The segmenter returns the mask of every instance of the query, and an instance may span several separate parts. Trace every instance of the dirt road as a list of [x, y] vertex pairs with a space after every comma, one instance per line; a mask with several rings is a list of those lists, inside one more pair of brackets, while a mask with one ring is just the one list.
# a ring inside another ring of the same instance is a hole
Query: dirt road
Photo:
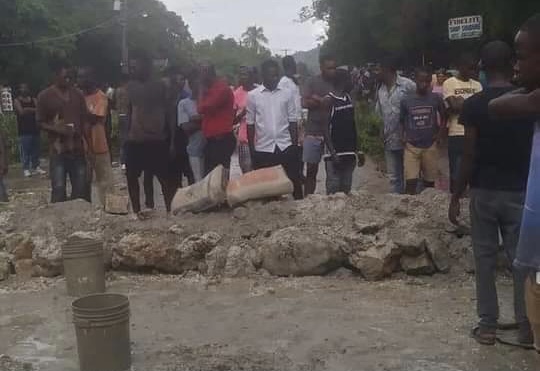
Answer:
[[[108, 283], [109, 291], [129, 294], [132, 308], [133, 371], [242, 370], [259, 371], [282, 370], [322, 371], [395, 370], [426, 371], [481, 371], [540, 370], [540, 360], [535, 353], [512, 349], [503, 346], [481, 347], [468, 337], [468, 332], [475, 319], [472, 281], [470, 277], [436, 276], [432, 278], [394, 280], [381, 283], [368, 283], [359, 278], [323, 278], [236, 280], [214, 283], [198, 277], [184, 278], [165, 276], [129, 276], [116, 273]], [[74, 334], [63, 279], [49, 281], [13, 282], [0, 286], [0, 352], [32, 365], [34, 370], [49, 371], [78, 371]], [[511, 289], [508, 281], [500, 282], [503, 317], [509, 320]]]

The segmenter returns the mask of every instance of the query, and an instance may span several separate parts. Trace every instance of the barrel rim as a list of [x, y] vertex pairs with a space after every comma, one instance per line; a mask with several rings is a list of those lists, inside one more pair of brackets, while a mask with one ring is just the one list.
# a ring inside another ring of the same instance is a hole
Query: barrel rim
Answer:
[[[98, 293], [84, 296], [76, 299], [72, 302], [71, 306], [74, 313], [78, 311], [83, 311], [89, 313], [95, 313], [100, 312], [106, 310], [111, 310], [120, 309], [127, 306], [129, 309], [129, 297], [125, 295], [121, 294], [113, 293]], [[106, 296], [115, 297], [121, 299], [125, 301], [116, 305], [104, 308], [97, 309], [93, 308], [83, 308], [76, 305], [79, 301], [91, 299], [97, 297], [104, 297]]]

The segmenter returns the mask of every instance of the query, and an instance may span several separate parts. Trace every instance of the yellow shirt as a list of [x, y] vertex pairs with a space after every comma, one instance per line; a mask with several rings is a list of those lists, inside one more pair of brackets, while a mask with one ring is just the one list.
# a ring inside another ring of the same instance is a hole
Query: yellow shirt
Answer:
[[[460, 97], [467, 99], [473, 95], [482, 91], [482, 87], [480, 83], [472, 79], [466, 82], [453, 77], [443, 83], [443, 93], [444, 99], [446, 99], [453, 96]], [[465, 132], [464, 126], [459, 123], [459, 114], [451, 114], [448, 120], [449, 136], [464, 136]]]

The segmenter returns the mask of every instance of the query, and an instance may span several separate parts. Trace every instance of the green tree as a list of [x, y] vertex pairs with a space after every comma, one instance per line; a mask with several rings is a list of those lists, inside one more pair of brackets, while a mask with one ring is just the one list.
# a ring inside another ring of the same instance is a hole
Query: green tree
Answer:
[[[16, 83], [23, 80], [28, 81], [36, 88], [41, 88], [47, 83], [50, 73], [48, 65], [51, 59], [59, 56], [68, 58], [76, 64], [88, 64], [94, 66], [104, 80], [114, 82], [120, 75], [120, 29], [118, 15], [112, 10], [112, 0], [0, 0], [0, 46], [0, 76], [0, 82]], [[130, 49], [147, 51], [156, 58], [167, 59], [174, 64], [184, 64], [193, 60], [193, 51], [194, 43], [186, 25], [180, 16], [168, 11], [159, 0], [130, 0], [128, 12], [129, 22], [128, 32]]]
[[257, 53], [262, 53], [265, 49], [264, 45], [268, 44], [268, 40], [264, 33], [263, 27], [251, 26], [242, 34], [242, 44], [247, 47], [253, 50]]
[[[344, 63], [356, 64], [375, 61], [388, 54], [401, 55], [404, 64], [412, 66], [420, 64], [424, 61], [431, 62], [435, 65], [450, 65], [462, 51], [478, 51], [481, 45], [489, 40], [501, 39], [511, 43], [513, 35], [521, 23], [532, 14], [540, 11], [540, 3], [536, 0], [520, 0], [518, 4], [504, 0], [319, 0], [313, 0], [312, 6], [303, 9], [301, 15], [303, 19], [315, 18], [325, 20], [328, 24], [328, 34], [324, 49], [338, 55]], [[448, 41], [448, 18], [478, 14], [484, 17], [484, 36], [477, 40]]]
[[238, 42], [232, 38], [226, 38], [222, 34], [211, 40], [203, 40], [195, 44], [194, 55], [199, 59], [211, 60], [216, 66], [218, 73], [222, 76], [231, 78], [237, 74], [239, 67], [243, 65], [248, 66], [257, 66], [264, 60], [271, 57], [271, 53], [266, 49], [257, 50], [247, 46], [243, 43]]

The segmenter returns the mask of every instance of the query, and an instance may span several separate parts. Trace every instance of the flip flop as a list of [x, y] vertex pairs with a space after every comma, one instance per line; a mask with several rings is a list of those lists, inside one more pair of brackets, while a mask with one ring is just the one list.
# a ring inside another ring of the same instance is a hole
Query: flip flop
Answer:
[[477, 326], [472, 329], [470, 336], [480, 344], [483, 345], [489, 345], [491, 346], [496, 344], [496, 333], [489, 333], [481, 334], [480, 331], [480, 327]]
[[501, 344], [519, 348], [526, 350], [535, 350], [534, 344], [527, 344], [521, 343], [518, 341], [516, 336], [497, 336], [496, 338], [497, 342], [501, 343]]

